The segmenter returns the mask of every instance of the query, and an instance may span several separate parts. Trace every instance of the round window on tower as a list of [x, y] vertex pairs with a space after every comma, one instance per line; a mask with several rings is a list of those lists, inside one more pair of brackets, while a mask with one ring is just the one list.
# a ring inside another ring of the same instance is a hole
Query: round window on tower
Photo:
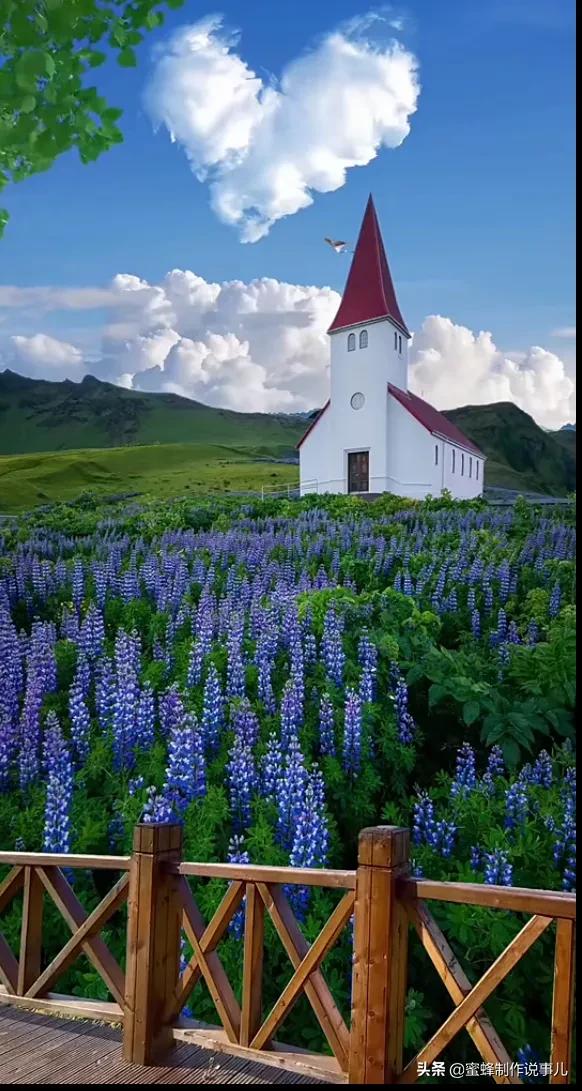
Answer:
[[350, 404], [354, 410], [358, 410], [362, 408], [365, 403], [365, 399], [364, 394], [360, 392], [357, 392], [352, 395]]

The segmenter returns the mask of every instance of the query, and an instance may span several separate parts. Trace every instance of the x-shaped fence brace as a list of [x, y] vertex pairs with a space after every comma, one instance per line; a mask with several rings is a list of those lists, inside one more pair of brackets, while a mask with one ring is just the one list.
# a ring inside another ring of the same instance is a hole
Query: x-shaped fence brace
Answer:
[[[424, 904], [420, 902], [407, 904], [407, 912], [424, 948], [457, 1006], [430, 1040], [406, 1066], [398, 1078], [398, 1083], [411, 1083], [416, 1081], [421, 1064], [431, 1065], [462, 1029], [466, 1029], [483, 1060], [493, 1065], [493, 1073], [496, 1083], [521, 1084], [522, 1080], [512, 1073], [512, 1059], [482, 1008], [493, 992], [552, 923], [554, 918], [536, 915], [532, 917], [487, 970], [476, 985], [472, 986], [437, 923]], [[497, 1064], [504, 1071], [495, 1073]]]
[[[280, 885], [260, 882], [232, 882], [207, 927], [187, 882], [182, 876], [183, 928], [193, 949], [192, 958], [182, 974], [175, 1003], [169, 1018], [176, 1018], [201, 976], [205, 981], [229, 1041], [256, 1049], [267, 1049], [276, 1032], [301, 994], [305, 994], [342, 1070], [347, 1072], [349, 1055], [349, 1031], [320, 970], [320, 965], [352, 915], [354, 907], [354, 891], [348, 891], [342, 898], [312, 945], [303, 936], [286, 895]], [[254, 1025], [260, 1023], [260, 972], [262, 968], [263, 918], [266, 909], [293, 967], [293, 975], [263, 1023], [253, 1033]], [[216, 949], [234, 915], [246, 896], [243, 986], [243, 1006], [241, 1010]]]
[[[124, 874], [90, 914], [86, 912], [60, 868], [56, 867], [14, 867], [0, 886], [0, 913], [23, 887], [23, 902], [20, 957], [16, 959], [4, 937], [0, 933], [0, 978], [9, 993], [29, 998], [44, 996], [81, 953], [86, 955], [119, 1005], [124, 1006], [124, 972], [99, 934], [111, 916], [127, 901], [129, 880], [128, 873]], [[49, 896], [72, 932], [71, 938], [45, 969], [40, 973], [43, 901], [45, 891]]]

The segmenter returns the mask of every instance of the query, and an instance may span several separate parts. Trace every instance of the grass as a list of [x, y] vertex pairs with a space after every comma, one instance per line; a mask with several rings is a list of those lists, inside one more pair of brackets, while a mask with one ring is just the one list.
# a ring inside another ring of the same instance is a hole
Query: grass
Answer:
[[14, 513], [57, 501], [71, 500], [88, 491], [98, 496], [133, 493], [160, 498], [228, 491], [241, 492], [260, 489], [264, 486], [295, 484], [298, 480], [298, 466], [253, 460], [270, 455], [276, 458], [281, 452], [279, 448], [249, 448], [245, 450], [224, 446], [182, 443], [81, 450], [0, 457], [0, 513]]

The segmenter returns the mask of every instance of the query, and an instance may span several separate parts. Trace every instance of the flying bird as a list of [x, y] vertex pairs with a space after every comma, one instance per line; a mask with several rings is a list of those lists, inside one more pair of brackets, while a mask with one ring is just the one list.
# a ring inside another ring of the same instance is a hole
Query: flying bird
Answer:
[[325, 237], [324, 240], [337, 254], [341, 253], [346, 252], [348, 246], [347, 242], [339, 240], [334, 240], [328, 237]]

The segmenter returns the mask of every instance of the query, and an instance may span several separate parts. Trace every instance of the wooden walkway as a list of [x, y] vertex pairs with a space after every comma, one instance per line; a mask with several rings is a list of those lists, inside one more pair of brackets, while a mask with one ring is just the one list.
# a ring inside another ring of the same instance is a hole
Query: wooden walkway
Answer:
[[121, 1034], [118, 1028], [83, 1020], [61, 1019], [7, 1006], [0, 1008], [0, 1087], [11, 1084], [78, 1084], [216, 1084], [314, 1084], [322, 1082], [261, 1063], [181, 1043], [170, 1053], [167, 1065], [144, 1067], [124, 1062], [121, 1053]]

